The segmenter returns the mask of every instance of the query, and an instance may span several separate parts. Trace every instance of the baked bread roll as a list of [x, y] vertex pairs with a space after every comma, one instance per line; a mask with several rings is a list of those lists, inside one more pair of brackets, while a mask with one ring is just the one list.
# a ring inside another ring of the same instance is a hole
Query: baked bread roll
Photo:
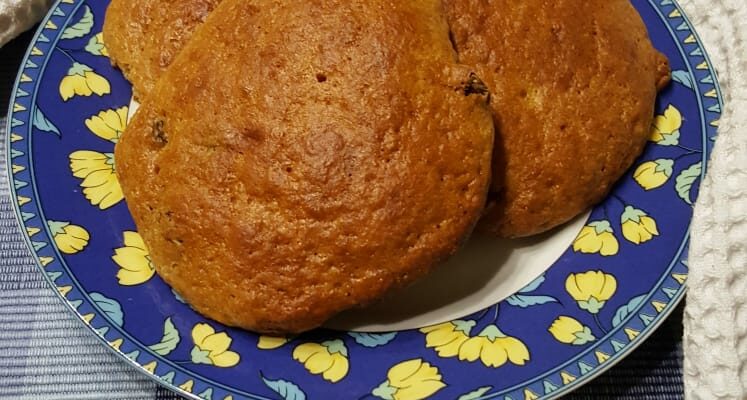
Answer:
[[128, 80], [132, 83], [134, 95], [139, 99], [145, 96], [149, 93], [164, 70], [168, 67], [199, 25], [203, 23], [210, 12], [219, 4], [221, 0], [110, 0], [103, 27], [103, 36], [112, 63], [120, 68]]
[[483, 87], [469, 69], [457, 64], [440, 0], [350, 2], [346, 0], [313, 0], [294, 2], [225, 0], [212, 12], [144, 100], [116, 148], [116, 168], [129, 207], [160, 276], [202, 314], [229, 325], [266, 333], [293, 333], [315, 328], [338, 312], [376, 300], [390, 290], [407, 285], [458, 249], [481, 215], [489, 185], [494, 127]]
[[591, 1], [547, 0], [444, 0], [453, 40], [460, 62], [473, 68], [490, 90], [496, 133], [491, 191], [481, 228], [503, 237], [519, 237], [540, 233], [568, 221], [604, 198], [641, 152], [649, 136], [657, 90], [669, 82], [668, 60], [653, 47], [641, 18], [628, 0]]

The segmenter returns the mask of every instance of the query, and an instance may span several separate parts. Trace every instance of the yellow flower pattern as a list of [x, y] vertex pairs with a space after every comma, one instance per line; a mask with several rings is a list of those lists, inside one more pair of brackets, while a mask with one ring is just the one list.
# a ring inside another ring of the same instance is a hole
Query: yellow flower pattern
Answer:
[[570, 274], [566, 280], [565, 285], [566, 290], [574, 300], [576, 300], [580, 308], [596, 315], [604, 306], [606, 301], [613, 296], [617, 289], [617, 282], [614, 276], [605, 273], [601, 271], [589, 271], [584, 273]]
[[292, 339], [285, 337], [279, 337], [267, 336], [263, 335], [258, 338], [257, 348], [264, 350], [271, 350], [279, 348], [287, 343]]
[[93, 94], [100, 96], [111, 93], [111, 87], [107, 79], [97, 73], [90, 67], [84, 64], [74, 62], [72, 67], [68, 71], [67, 75], [62, 80], [59, 87], [59, 92], [63, 100], [66, 101], [77, 95], [80, 96], [90, 96]]
[[459, 354], [459, 349], [462, 344], [469, 339], [470, 330], [475, 326], [476, 321], [466, 321], [457, 320], [419, 329], [421, 332], [426, 334], [426, 347], [435, 349], [439, 356], [444, 358], [455, 357]]
[[509, 362], [516, 365], [525, 365], [530, 358], [529, 351], [522, 341], [516, 338], [506, 335], [494, 324], [488, 325], [476, 336], [470, 336], [471, 329], [476, 325], [475, 321], [454, 320], [449, 322], [421, 328], [420, 331], [426, 335], [426, 347], [435, 349], [439, 357], [446, 358], [457, 357], [462, 361], [474, 362], [479, 360], [488, 367], [497, 368]]
[[240, 356], [235, 352], [229, 350], [232, 340], [225, 332], [216, 333], [214, 329], [209, 325], [205, 323], [198, 323], [193, 328], [191, 334], [194, 344], [191, 354], [192, 363], [212, 365], [218, 367], [232, 367], [238, 364], [240, 360]]
[[669, 105], [665, 110], [664, 114], [656, 116], [653, 122], [650, 141], [662, 145], [677, 145], [680, 135], [679, 130], [682, 124], [682, 116], [678, 109], [672, 105]]
[[577, 320], [568, 316], [560, 316], [551, 325], [548, 330], [556, 340], [564, 344], [583, 345], [596, 340], [589, 327], [583, 325]]
[[84, 179], [80, 185], [83, 189], [83, 193], [92, 205], [97, 206], [103, 210], [112, 207], [123, 199], [123, 194], [116, 175], [114, 167], [114, 158], [112, 153], [101, 153], [93, 151], [82, 150], [70, 153], [70, 166], [73, 176]]
[[293, 352], [293, 358], [297, 361], [301, 362], [308, 371], [315, 375], [321, 374], [324, 379], [330, 382], [335, 383], [343, 379], [347, 374], [349, 369], [348, 354], [347, 349], [341, 340], [335, 339], [336, 340], [326, 341], [320, 344], [314, 343], [305, 343], [296, 347]]
[[638, 184], [646, 191], [652, 190], [660, 187], [666, 183], [673, 174], [674, 161], [670, 159], [657, 159], [659, 160], [645, 162], [638, 166], [634, 172], [633, 177]]
[[54, 241], [60, 252], [67, 254], [75, 254], [83, 250], [87, 246], [90, 239], [90, 236], [87, 230], [82, 227], [65, 222], [55, 221], [48, 221], [48, 225]]
[[128, 108], [126, 105], [117, 109], [104, 110], [93, 116], [85, 120], [85, 124], [92, 133], [105, 140], [117, 143], [125, 129], [127, 124]]
[[619, 250], [619, 244], [608, 221], [593, 221], [584, 226], [579, 233], [573, 243], [573, 248], [575, 252], [579, 252], [587, 254], [592, 254], [597, 253], [603, 256], [612, 256], [617, 254]]
[[625, 210], [621, 217], [622, 228], [623, 236], [629, 241], [637, 245], [647, 242], [660, 234], [655, 220], [649, 216], [643, 211], [630, 206], [626, 206]]
[[529, 352], [524, 343], [517, 339], [506, 335], [495, 325], [489, 325], [476, 336], [468, 339], [459, 347], [459, 359], [465, 361], [473, 362], [479, 359], [485, 366], [496, 368], [501, 366], [508, 362], [517, 365], [524, 365], [530, 358]]
[[115, 254], [111, 257], [120, 268], [117, 274], [118, 283], [125, 286], [138, 285], [148, 281], [155, 274], [155, 269], [143, 240], [137, 232], [127, 231], [124, 234], [124, 247], [115, 249]]
[[428, 398], [446, 386], [438, 369], [422, 359], [414, 359], [405, 361], [399, 363], [390, 368], [387, 374], [387, 380], [373, 390], [372, 394], [377, 397], [387, 400], [420, 400]]

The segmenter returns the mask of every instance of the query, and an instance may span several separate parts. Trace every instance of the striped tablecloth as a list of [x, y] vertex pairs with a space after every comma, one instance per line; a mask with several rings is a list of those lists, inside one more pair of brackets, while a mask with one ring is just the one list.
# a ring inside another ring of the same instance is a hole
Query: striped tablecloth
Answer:
[[[72, 400], [95, 399], [179, 399], [182, 398], [160, 387], [110, 353], [77, 319], [73, 317], [47, 285], [33, 263], [14, 218], [8, 188], [5, 165], [0, 165], [0, 399], [68, 399]], [[638, 349], [614, 368], [568, 397], [572, 399], [674, 400], [683, 398], [682, 367], [682, 312], [680, 307], [661, 328]], [[32, 35], [28, 32], [0, 49], [0, 116], [4, 116], [17, 69]], [[5, 154], [5, 118], [0, 118], [0, 154]]]

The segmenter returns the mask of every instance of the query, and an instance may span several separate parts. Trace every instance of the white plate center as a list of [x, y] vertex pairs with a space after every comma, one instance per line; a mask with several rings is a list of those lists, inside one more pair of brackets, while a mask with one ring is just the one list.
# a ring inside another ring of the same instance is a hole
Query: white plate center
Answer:
[[456, 255], [438, 267], [429, 275], [409, 288], [393, 294], [381, 301], [366, 308], [346, 311], [324, 325], [329, 328], [354, 331], [385, 332], [418, 328], [460, 318], [495, 304], [514, 294], [546, 271], [563, 253], [570, 245], [588, 218], [589, 212], [550, 232], [531, 238], [512, 240], [504, 240], [480, 234], [473, 235], [466, 245]]

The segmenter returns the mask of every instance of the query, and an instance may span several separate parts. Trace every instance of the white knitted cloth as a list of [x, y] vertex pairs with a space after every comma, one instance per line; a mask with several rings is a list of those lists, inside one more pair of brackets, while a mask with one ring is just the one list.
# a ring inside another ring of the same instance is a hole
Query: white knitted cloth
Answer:
[[[685, 391], [688, 399], [747, 399], [747, 3], [743, 0], [680, 0], [700, 35], [717, 71], [725, 102], [717, 143], [712, 156], [709, 173], [702, 185], [692, 224], [692, 237], [689, 261], [690, 266], [689, 289], [684, 321], [685, 329], [684, 347], [685, 355]], [[43, 15], [52, 0], [0, 0], [0, 46], [30, 27]]]
[[35, 24], [47, 11], [53, 0], [0, 0], [0, 47], [15, 37]]
[[685, 390], [688, 399], [747, 399], [747, 135], [747, 15], [747, 3], [743, 0], [683, 0], [682, 4], [697, 29], [714, 64], [723, 90], [725, 106], [709, 172], [701, 188], [692, 225], [692, 236], [689, 260], [690, 267], [689, 286], [684, 322], [685, 330], [684, 346]]

